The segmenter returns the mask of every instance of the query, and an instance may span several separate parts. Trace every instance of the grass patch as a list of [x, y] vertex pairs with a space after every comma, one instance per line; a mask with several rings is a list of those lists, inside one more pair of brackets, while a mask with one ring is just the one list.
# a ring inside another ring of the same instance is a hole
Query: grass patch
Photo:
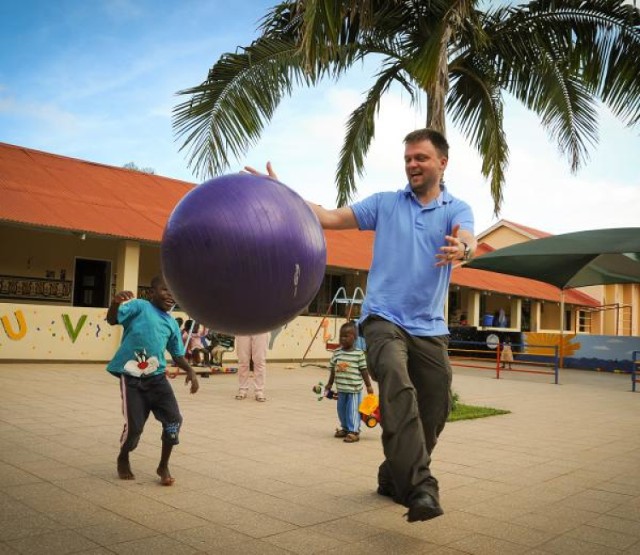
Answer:
[[482, 407], [470, 405], [466, 405], [461, 403], [455, 403], [447, 421], [449, 422], [472, 419], [481, 418], [498, 415], [509, 414], [509, 410], [496, 409], [488, 407]]

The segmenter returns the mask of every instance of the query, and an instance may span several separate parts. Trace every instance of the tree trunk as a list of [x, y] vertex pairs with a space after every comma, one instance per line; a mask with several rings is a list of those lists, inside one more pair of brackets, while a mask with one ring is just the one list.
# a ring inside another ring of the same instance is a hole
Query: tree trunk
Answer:
[[439, 61], [438, 68], [434, 82], [427, 87], [427, 127], [437, 130], [446, 136], [445, 103], [449, 87], [448, 72], [448, 45], [452, 30], [448, 27], [444, 32], [441, 39]]

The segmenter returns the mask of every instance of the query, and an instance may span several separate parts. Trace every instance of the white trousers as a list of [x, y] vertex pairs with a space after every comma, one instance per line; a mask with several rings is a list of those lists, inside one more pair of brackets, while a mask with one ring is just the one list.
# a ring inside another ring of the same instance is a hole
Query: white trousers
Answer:
[[239, 389], [246, 392], [249, 388], [250, 376], [250, 361], [253, 360], [254, 386], [256, 393], [263, 393], [266, 380], [266, 359], [270, 333], [268, 332], [263, 334], [248, 336], [236, 336], [235, 340], [235, 344], [238, 357], [238, 367]]

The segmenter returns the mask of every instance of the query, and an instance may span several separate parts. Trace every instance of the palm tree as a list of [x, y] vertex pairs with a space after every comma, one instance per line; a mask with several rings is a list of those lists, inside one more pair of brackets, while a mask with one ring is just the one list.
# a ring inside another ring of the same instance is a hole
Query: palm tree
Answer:
[[536, 0], [516, 7], [506, 6], [481, 10], [479, 0], [302, 0], [282, 2], [271, 9], [261, 21], [259, 38], [245, 48], [224, 55], [212, 66], [203, 84], [178, 92], [189, 97], [174, 108], [174, 130], [183, 140], [190, 164], [199, 175], [217, 175], [229, 167], [229, 155], [239, 158], [256, 142], [282, 99], [297, 86], [314, 86], [323, 78], [339, 79], [356, 63], [372, 56], [380, 63], [373, 84], [349, 119], [336, 173], [337, 205], [347, 204], [356, 188], [356, 175], [362, 175], [365, 157], [375, 133], [375, 118], [382, 96], [393, 86], [402, 86], [414, 103], [426, 95], [427, 125], [444, 132], [447, 114], [481, 156], [483, 176], [489, 180], [496, 214], [500, 209], [509, 151], [503, 128], [503, 109], [510, 95], [536, 114], [575, 172], [588, 157], [588, 148], [598, 142], [598, 108], [603, 102], [625, 125], [634, 126], [640, 119], [640, 73], [636, 62], [640, 57], [640, 11], [623, 0]]

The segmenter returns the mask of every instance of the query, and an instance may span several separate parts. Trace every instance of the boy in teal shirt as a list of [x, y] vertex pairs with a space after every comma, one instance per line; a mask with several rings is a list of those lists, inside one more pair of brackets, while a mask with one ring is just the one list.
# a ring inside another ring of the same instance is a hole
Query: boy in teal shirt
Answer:
[[122, 407], [125, 423], [121, 438], [121, 449], [117, 461], [117, 470], [120, 478], [128, 480], [136, 478], [130, 468], [129, 453], [136, 448], [150, 412], [161, 422], [163, 430], [161, 458], [157, 471], [162, 485], [171, 486], [175, 481], [169, 472], [168, 463], [174, 445], [179, 443], [178, 435], [182, 419], [173, 390], [165, 375], [166, 362], [164, 352], [168, 350], [178, 367], [187, 373], [185, 384], [191, 383], [191, 394], [196, 393], [199, 387], [196, 374], [184, 357], [184, 347], [177, 323], [168, 313], [176, 303], [162, 277], [154, 277], [151, 283], [152, 288], [150, 300], [135, 299], [131, 291], [121, 291], [115, 296], [107, 312], [107, 320], [110, 325], [122, 324], [124, 329], [120, 347], [107, 367], [108, 371], [119, 378], [122, 400]]

